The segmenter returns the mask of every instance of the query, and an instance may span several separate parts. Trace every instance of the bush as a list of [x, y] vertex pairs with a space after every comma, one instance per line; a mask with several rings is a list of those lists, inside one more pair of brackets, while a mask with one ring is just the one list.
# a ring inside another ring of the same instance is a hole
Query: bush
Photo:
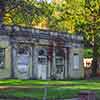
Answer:
[[84, 51], [84, 58], [93, 58], [93, 50], [90, 48], [85, 48]]

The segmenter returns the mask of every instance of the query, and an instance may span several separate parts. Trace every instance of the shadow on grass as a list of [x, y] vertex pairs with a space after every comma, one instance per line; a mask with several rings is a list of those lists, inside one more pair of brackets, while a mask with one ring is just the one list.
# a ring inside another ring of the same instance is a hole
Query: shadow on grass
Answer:
[[[4, 80], [0, 81], [0, 83], [1, 86], [0, 87], [5, 86], [11, 86], [8, 88], [0, 89], [0, 97], [4, 97], [6, 96], [8, 98], [13, 98], [13, 99], [9, 99], [11, 100], [15, 100], [14, 99], [15, 98], [18, 98], [18, 99], [19, 100], [20, 100], [19, 98], [22, 98], [21, 99], [22, 100], [36, 100], [34, 99], [32, 98], [37, 98], [37, 100], [42, 100], [42, 99], [44, 95], [44, 88], [48, 87], [47, 92], [47, 98], [50, 100], [56, 100], [54, 99], [58, 98], [57, 100], [61, 98], [70, 98], [77, 97], [80, 91], [87, 90], [95, 91], [96, 92], [97, 100], [100, 100], [100, 80], [80, 80], [64, 81], [57, 81], [53, 80], [49, 81], [33, 80]], [[48, 84], [48, 86], [46, 85], [44, 84]], [[19, 86], [21, 87], [16, 87]]]
[[[6, 98], [4, 97], [9, 98], [10, 98], [14, 100], [14, 98], [17, 98], [19, 100], [35, 100], [35, 98], [38, 100], [42, 100], [42, 99], [44, 95], [44, 88], [31, 88], [27, 89], [29, 88], [25, 89], [17, 88], [18, 89], [12, 88], [14, 89], [1, 90], [0, 93], [0, 98]], [[56, 100], [65, 98], [66, 100], [66, 98], [70, 99], [68, 98], [78, 97], [78, 94], [81, 92], [79, 91], [87, 90], [89, 89], [83, 89], [75, 88], [77, 89], [73, 88], [64, 88], [60, 87], [58, 88], [54, 87], [56, 88], [48, 88], [47, 95], [48, 100]], [[96, 96], [98, 99], [99, 100], [100, 100], [100, 89], [96, 90], [91, 90], [96, 92]]]

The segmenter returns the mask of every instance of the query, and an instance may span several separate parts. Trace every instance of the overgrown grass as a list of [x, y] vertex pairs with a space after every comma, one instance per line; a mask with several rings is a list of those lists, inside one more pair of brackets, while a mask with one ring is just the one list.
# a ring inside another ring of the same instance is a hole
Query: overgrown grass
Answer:
[[[48, 90], [47, 97], [51, 99], [54, 98], [70, 98], [76, 96], [77, 96], [78, 93], [83, 90], [91, 90], [96, 92], [97, 99], [98, 98], [99, 98], [98, 100], [100, 99], [100, 80], [80, 80], [64, 81], [50, 81], [34, 80], [1, 80], [0, 82], [0, 86], [19, 86], [30, 87], [28, 88], [16, 88], [18, 87], [12, 88], [12, 87], [8, 89], [4, 89], [0, 90], [0, 94], [5, 95], [7, 95], [19, 97], [24, 97], [39, 98], [39, 99], [43, 98], [44, 92], [44, 88], [47, 87], [48, 87]], [[49, 85], [44, 85], [47, 84]]]

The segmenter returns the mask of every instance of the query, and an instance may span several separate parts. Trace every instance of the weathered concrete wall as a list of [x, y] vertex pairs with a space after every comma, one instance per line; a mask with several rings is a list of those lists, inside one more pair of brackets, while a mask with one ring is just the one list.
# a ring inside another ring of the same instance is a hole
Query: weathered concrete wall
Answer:
[[[83, 62], [83, 49], [81, 48], [74, 48], [70, 49], [70, 55], [69, 59], [70, 57], [69, 69], [69, 73], [70, 73], [69, 77], [73, 79], [80, 79], [84, 77], [84, 73]], [[75, 53], [79, 55], [79, 68], [74, 68], [74, 58], [73, 60], [74, 56]]]
[[32, 47], [30, 47], [30, 53], [28, 57], [28, 63], [27, 67], [28, 67], [26, 72], [23, 72], [24, 69], [20, 69], [18, 66], [20, 65], [18, 65], [18, 61], [19, 57], [18, 59], [18, 53], [17, 55], [16, 49], [13, 48], [13, 52], [14, 50], [13, 54], [13, 58], [14, 66], [13, 64], [14, 73], [14, 77], [20, 79], [28, 79], [32, 78]]
[[[67, 79], [68, 77], [71, 78], [76, 79], [83, 78], [84, 76], [83, 60], [83, 49], [81, 48], [75, 48], [70, 47], [69, 52], [69, 57], [68, 57], [66, 47], [65, 50], [66, 53], [65, 56], [66, 54], [65, 59], [65, 73], [64, 78]], [[47, 47], [48, 49], [48, 46], [46, 46], [50, 43], [46, 40], [41, 39], [39, 42], [34, 42], [33, 45], [30, 45], [31, 49], [31, 54], [29, 58], [29, 67], [28, 78], [25, 79], [27, 79], [31, 78], [36, 79], [38, 79], [38, 68], [37, 70], [38, 62], [38, 52], [37, 52], [40, 47]], [[4, 68], [0, 69], [0, 79], [9, 78], [11, 78], [11, 72], [12, 74], [11, 70], [11, 45], [9, 43], [9, 38], [7, 37], [1, 37], [0, 35], [0, 48], [5, 48], [5, 64]], [[56, 71], [55, 54], [55, 49], [54, 47], [52, 66], [50, 66], [50, 64], [46, 65], [50, 67], [48, 69], [51, 71], [48, 71], [48, 75], [50, 78], [50, 73], [54, 73]], [[22, 79], [23, 79], [24, 76], [16, 70], [16, 60], [17, 62], [16, 57], [16, 52], [13, 57], [14, 62], [13, 60], [12, 64], [13, 62], [15, 65], [13, 65], [14, 70], [15, 78]], [[75, 69], [74, 66], [74, 62], [73, 64], [74, 60], [74, 55], [75, 53], [79, 55], [79, 68]], [[67, 57], [68, 58], [70, 59], [68, 61]], [[69, 62], [69, 66], [67, 65]]]
[[[11, 48], [8, 41], [4, 40], [1, 41], [1, 39], [0, 39], [0, 48], [5, 48], [5, 57], [4, 57], [4, 68], [0, 68], [0, 79], [10, 78], [11, 77]], [[1, 37], [0, 37], [1, 38]]]

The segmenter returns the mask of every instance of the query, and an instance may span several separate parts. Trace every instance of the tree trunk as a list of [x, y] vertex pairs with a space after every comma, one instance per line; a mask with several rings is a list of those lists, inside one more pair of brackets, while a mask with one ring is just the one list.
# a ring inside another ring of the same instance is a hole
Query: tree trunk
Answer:
[[96, 36], [94, 36], [94, 40], [93, 51], [93, 56], [92, 69], [92, 76], [95, 77], [96, 75], [98, 65], [97, 62], [97, 49], [96, 40]]

